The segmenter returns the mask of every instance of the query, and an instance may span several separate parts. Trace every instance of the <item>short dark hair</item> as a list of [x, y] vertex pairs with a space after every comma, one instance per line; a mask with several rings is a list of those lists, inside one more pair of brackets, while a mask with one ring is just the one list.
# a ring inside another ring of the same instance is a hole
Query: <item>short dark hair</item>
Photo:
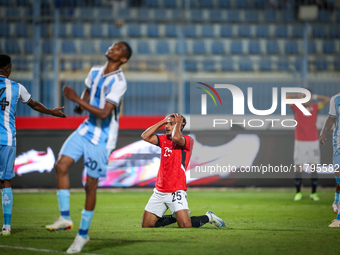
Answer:
[[10, 64], [11, 64], [11, 57], [7, 55], [3, 54], [0, 54], [0, 68], [3, 68]]
[[127, 53], [125, 57], [127, 58], [128, 61], [129, 59], [132, 55], [133, 52], [131, 47], [127, 42], [123, 41], [121, 42], [124, 43], [127, 49]]
[[[183, 130], [186, 125], [187, 124], [186, 119], [183, 115], [179, 114], [183, 119], [183, 126], [182, 128]], [[173, 114], [168, 117], [176, 118], [175, 117]]]

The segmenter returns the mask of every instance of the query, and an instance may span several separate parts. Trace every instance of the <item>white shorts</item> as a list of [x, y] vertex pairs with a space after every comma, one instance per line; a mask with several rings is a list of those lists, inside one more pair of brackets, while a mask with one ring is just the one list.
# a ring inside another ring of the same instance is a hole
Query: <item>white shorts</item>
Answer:
[[320, 151], [319, 142], [318, 140], [314, 141], [301, 141], [295, 140], [294, 149], [294, 164], [296, 165], [309, 164], [320, 164]]
[[145, 208], [145, 211], [147, 211], [152, 213], [159, 217], [162, 217], [167, 210], [169, 208], [172, 214], [174, 215], [176, 211], [185, 210], [189, 210], [188, 205], [187, 198], [187, 194], [185, 191], [181, 190], [171, 193], [165, 193], [158, 191], [155, 187], [154, 191]]

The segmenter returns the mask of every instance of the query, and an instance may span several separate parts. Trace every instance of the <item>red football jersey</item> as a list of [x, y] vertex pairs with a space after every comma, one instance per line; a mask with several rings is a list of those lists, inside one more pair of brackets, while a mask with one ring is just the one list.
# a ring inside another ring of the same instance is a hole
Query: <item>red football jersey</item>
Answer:
[[191, 149], [193, 145], [193, 139], [187, 135], [183, 135], [186, 144], [182, 147], [173, 142], [167, 135], [157, 135], [158, 139], [158, 146], [161, 147], [161, 158], [159, 170], [157, 176], [156, 185], [156, 189], [159, 191], [168, 193], [177, 191], [178, 190], [187, 190], [186, 178], [185, 171], [189, 163], [190, 158], [192, 150]]
[[291, 106], [295, 116], [295, 120], [297, 121], [297, 125], [295, 128], [295, 140], [304, 141], [314, 141], [318, 140], [318, 132], [316, 124], [317, 119], [317, 115], [319, 111], [318, 107], [318, 103], [314, 103], [305, 108], [312, 114], [311, 116], [307, 116], [302, 113], [300, 109], [295, 105]]

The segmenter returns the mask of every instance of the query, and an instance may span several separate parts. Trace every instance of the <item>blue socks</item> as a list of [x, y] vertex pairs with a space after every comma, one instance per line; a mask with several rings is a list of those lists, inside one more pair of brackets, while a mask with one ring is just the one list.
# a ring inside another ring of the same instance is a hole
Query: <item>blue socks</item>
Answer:
[[89, 229], [94, 212], [94, 210], [92, 211], [88, 211], [84, 209], [83, 208], [82, 214], [80, 227], [78, 232], [78, 236], [79, 235], [84, 238], [87, 238], [88, 229]]
[[65, 218], [66, 219], [71, 220], [70, 213], [70, 193], [69, 189], [60, 189], [58, 190], [57, 191], [57, 195], [58, 199], [59, 209], [61, 213], [61, 216]]
[[337, 192], [335, 193], [334, 204], [339, 203], [340, 197], [340, 192]]
[[12, 209], [13, 203], [13, 197], [12, 188], [5, 188], [1, 190], [2, 192], [2, 206], [4, 221], [4, 225], [10, 226], [11, 222]]

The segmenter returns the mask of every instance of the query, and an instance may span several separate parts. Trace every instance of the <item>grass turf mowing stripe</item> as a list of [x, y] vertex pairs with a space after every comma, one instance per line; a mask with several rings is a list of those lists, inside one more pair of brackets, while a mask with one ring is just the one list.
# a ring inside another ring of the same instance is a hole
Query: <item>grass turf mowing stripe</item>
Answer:
[[[56, 251], [57, 250], [40, 249], [28, 247], [9, 246], [7, 245], [0, 245], [0, 248], [7, 248], [12, 249], [25, 250], [41, 252], [52, 253], [67, 254], [66, 252]], [[94, 255], [98, 255], [100, 254], [88, 253], [83, 253], [81, 254]]]

